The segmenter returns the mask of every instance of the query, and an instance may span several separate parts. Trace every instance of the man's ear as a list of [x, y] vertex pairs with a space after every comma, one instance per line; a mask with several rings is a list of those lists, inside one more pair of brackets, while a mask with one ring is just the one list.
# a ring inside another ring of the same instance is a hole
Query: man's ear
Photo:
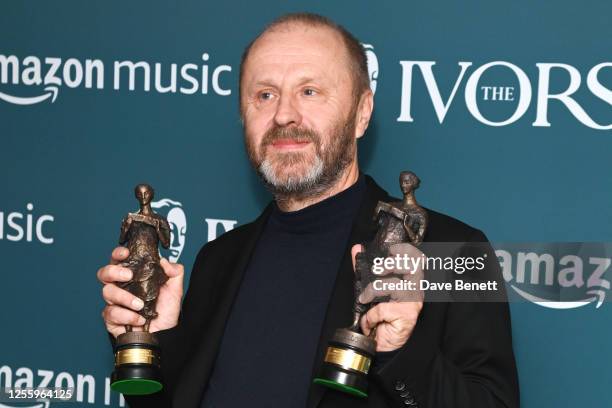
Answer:
[[365, 132], [369, 124], [372, 115], [374, 104], [374, 100], [372, 91], [368, 87], [367, 91], [363, 92], [360, 98], [357, 109], [356, 115], [355, 138], [361, 138]]

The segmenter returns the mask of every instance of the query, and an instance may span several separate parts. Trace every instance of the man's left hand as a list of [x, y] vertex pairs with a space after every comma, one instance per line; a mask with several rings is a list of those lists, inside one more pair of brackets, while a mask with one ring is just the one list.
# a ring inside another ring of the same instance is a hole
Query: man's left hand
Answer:
[[[423, 293], [418, 288], [419, 282], [423, 277], [422, 267], [414, 271], [396, 270], [386, 270], [381, 276], [392, 274], [397, 275], [403, 275], [401, 280], [414, 281], [417, 289], [413, 291], [395, 290], [391, 291], [375, 290], [370, 283], [359, 297], [359, 302], [365, 304], [372, 302], [375, 298], [386, 295], [390, 297], [390, 301], [378, 304], [370, 309], [361, 319], [360, 325], [364, 335], [369, 335], [375, 327], [376, 333], [377, 351], [382, 352], [393, 351], [403, 346], [411, 336], [423, 306]], [[421, 252], [411, 244], [404, 243], [391, 246], [390, 251], [392, 256], [405, 254], [416, 258], [422, 256]], [[353, 266], [355, 266], [355, 255], [363, 250], [362, 245], [353, 245], [352, 250]], [[381, 279], [384, 282], [400, 282], [399, 277]]]

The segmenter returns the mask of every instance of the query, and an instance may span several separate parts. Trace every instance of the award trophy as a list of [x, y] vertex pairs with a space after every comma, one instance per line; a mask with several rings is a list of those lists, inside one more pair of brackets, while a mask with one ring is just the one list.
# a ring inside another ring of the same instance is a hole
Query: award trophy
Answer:
[[160, 371], [160, 353], [159, 346], [154, 334], [149, 332], [150, 321], [157, 316], [155, 306], [160, 288], [168, 279], [160, 263], [159, 242], [166, 249], [170, 245], [170, 228], [166, 219], [153, 211], [150, 205], [154, 195], [154, 189], [146, 184], [138, 184], [135, 189], [135, 195], [140, 204], [140, 210], [135, 213], [130, 213], [123, 219], [119, 241], [121, 245], [125, 244], [129, 250], [129, 256], [120, 264], [133, 272], [132, 280], [125, 282], [115, 282], [118, 286], [128, 291], [144, 301], [144, 306], [138, 313], [147, 320], [141, 331], [133, 331], [131, 326], [125, 326], [126, 332], [117, 337], [115, 347], [115, 368], [111, 377], [111, 389], [127, 395], [141, 395], [155, 393], [163, 388]]
[[399, 181], [404, 197], [403, 201], [387, 203], [379, 201], [374, 214], [374, 220], [378, 226], [376, 234], [371, 242], [363, 244], [364, 250], [356, 255], [353, 315], [353, 322], [349, 327], [337, 329], [329, 342], [322, 367], [313, 382], [360, 397], [367, 397], [368, 382], [367, 375], [376, 351], [375, 327], [368, 337], [361, 333], [360, 319], [374, 304], [363, 304], [359, 302], [359, 296], [368, 284], [361, 279], [365, 276], [372, 276], [373, 258], [390, 256], [390, 246], [400, 243], [410, 243], [417, 246], [423, 241], [428, 221], [427, 212], [418, 205], [413, 193], [420, 183], [419, 179], [413, 172], [405, 171], [400, 173]]

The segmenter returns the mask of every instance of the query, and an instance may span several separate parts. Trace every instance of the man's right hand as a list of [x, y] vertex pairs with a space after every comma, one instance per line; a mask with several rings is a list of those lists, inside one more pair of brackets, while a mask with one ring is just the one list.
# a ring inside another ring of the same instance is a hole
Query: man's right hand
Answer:
[[[143, 301], [115, 284], [115, 282], [127, 282], [133, 277], [130, 269], [118, 265], [130, 255], [128, 249], [124, 247], [117, 247], [112, 252], [110, 264], [100, 268], [97, 273], [98, 280], [103, 284], [102, 295], [107, 305], [101, 313], [107, 329], [115, 338], [126, 330], [123, 326], [130, 325], [136, 330], [145, 324], [145, 318], [136, 312], [144, 307]], [[183, 288], [184, 269], [182, 264], [171, 263], [163, 257], [160, 264], [168, 277], [167, 282], [161, 286], [156, 305], [157, 317], [150, 322], [149, 331], [154, 332], [171, 328], [178, 324]]]

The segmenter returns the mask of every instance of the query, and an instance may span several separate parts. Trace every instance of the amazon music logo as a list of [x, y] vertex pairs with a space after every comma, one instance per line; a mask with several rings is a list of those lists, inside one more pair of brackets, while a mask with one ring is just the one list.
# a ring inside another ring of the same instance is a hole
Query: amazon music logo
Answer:
[[[414, 94], [413, 87], [424, 85], [429, 99], [439, 123], [443, 124], [448, 113], [462, 103], [457, 95], [463, 91], [463, 103], [472, 117], [477, 121], [488, 126], [498, 127], [510, 125], [524, 118], [529, 108], [535, 106], [535, 115], [528, 118], [533, 127], [550, 127], [555, 122], [549, 113], [551, 104], [559, 106], [580, 123], [590, 128], [600, 130], [612, 130], [612, 62], [601, 62], [582, 72], [574, 66], [564, 63], [537, 63], [528, 69], [534, 71], [531, 79], [524, 69], [510, 62], [504, 61], [492, 61], [476, 67], [473, 62], [461, 61], [455, 67], [446, 65], [436, 67], [438, 74], [434, 72], [435, 61], [399, 61], [402, 70], [400, 111], [397, 122], [413, 122], [417, 120], [412, 104], [423, 96]], [[440, 70], [450, 75], [450, 81], [442, 77]], [[440, 86], [441, 82], [452, 86]]]
[[54, 216], [49, 214], [40, 214], [35, 211], [33, 203], [27, 203], [24, 212], [20, 211], [0, 211], [0, 241], [4, 240], [16, 242], [24, 241], [29, 242], [39, 242], [45, 244], [53, 244], [54, 239], [50, 231], [51, 225], [54, 221]]
[[559, 309], [572, 309], [594, 304], [596, 308], [600, 308], [606, 299], [606, 295], [610, 289], [610, 281], [606, 275], [612, 263], [612, 243], [565, 243], [493, 244], [507, 285], [519, 300], [525, 300], [546, 308]]
[[[71, 403], [78, 403], [73, 406], [105, 406], [122, 407], [126, 406], [123, 395], [112, 391], [110, 387], [110, 378], [97, 376], [91, 373], [72, 373], [67, 371], [36, 368], [19, 365], [14, 368], [8, 365], [0, 365], [0, 408], [48, 408], [52, 406], [67, 406]], [[30, 390], [35, 395], [46, 395], [46, 396], [34, 399], [31, 395], [26, 395], [25, 390]], [[45, 392], [45, 390], [56, 390], [52, 393]]]
[[186, 63], [181, 65], [174, 63], [167, 64], [125, 60], [106, 63], [100, 59], [87, 59], [27, 56], [21, 59], [15, 55], [0, 54], [0, 100], [17, 105], [32, 105], [44, 102], [55, 103], [61, 88], [80, 88], [102, 90], [108, 88], [118, 91], [122, 90], [193, 95], [202, 95], [213, 94], [227, 97], [232, 91], [224, 85], [228, 81], [227, 76], [232, 70], [231, 66], [223, 64], [216, 66], [210, 64], [211, 54], [203, 53], [197, 63]]

